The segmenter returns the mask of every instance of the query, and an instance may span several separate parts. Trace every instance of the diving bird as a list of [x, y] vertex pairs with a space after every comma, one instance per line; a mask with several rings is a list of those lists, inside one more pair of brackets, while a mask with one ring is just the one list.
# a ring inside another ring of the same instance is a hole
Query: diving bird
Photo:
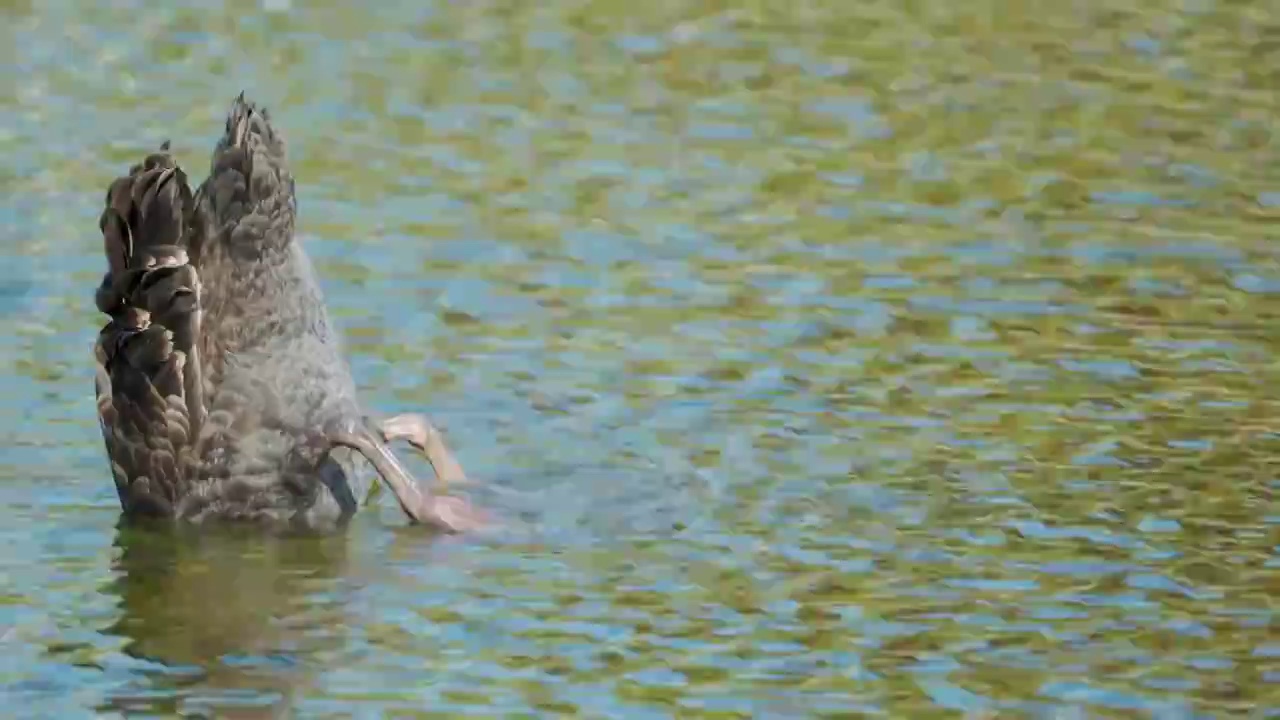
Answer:
[[387, 444], [403, 438], [428, 458], [442, 484], [466, 482], [467, 477], [435, 427], [422, 414], [404, 414], [376, 423], [363, 413], [337, 331], [330, 320], [314, 269], [295, 234], [296, 196], [282, 135], [273, 127], [268, 111], [246, 100], [242, 91], [231, 104], [223, 133], [212, 154], [210, 175], [193, 191], [166, 143], [109, 185], [99, 223], [108, 267], [95, 295], [97, 309], [109, 317], [95, 342], [97, 414], [123, 514], [191, 523], [239, 521], [303, 528], [337, 527], [351, 517], [372, 488], [358, 471], [361, 458], [369, 462], [411, 520], [449, 533], [475, 528], [484, 520], [466, 500], [422, 489]]

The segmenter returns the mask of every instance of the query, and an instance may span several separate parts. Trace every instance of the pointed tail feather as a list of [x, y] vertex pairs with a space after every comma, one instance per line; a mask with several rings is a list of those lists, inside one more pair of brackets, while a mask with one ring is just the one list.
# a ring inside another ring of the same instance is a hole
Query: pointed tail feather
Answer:
[[295, 185], [288, 167], [285, 140], [274, 128], [268, 111], [245, 99], [242, 91], [233, 102], [226, 119], [224, 134], [215, 147], [209, 176], [199, 193], [201, 202], [207, 204], [220, 240], [238, 256], [251, 259], [285, 248], [292, 239], [296, 212]]

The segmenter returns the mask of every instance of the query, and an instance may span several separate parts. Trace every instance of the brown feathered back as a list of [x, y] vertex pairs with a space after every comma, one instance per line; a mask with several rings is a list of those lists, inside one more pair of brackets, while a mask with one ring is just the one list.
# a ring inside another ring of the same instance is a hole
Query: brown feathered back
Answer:
[[97, 293], [97, 308], [111, 317], [96, 345], [98, 413], [124, 510], [194, 521], [225, 517], [321, 525], [349, 515], [368, 488], [349, 449], [330, 450], [315, 440], [318, 429], [358, 426], [363, 420], [338, 335], [331, 324], [314, 269], [294, 236], [296, 199], [283, 141], [265, 112], [240, 96], [234, 101], [212, 159], [210, 175], [194, 193], [165, 145], [110, 185], [100, 223], [109, 271]]

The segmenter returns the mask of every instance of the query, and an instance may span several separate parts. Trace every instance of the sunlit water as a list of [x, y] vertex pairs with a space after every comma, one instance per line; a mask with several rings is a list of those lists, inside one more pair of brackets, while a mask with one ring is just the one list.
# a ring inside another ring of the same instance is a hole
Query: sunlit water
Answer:
[[[0, 13], [0, 392], [0, 714], [43, 718], [144, 712], [217, 716], [754, 716], [1263, 717], [1280, 715], [1280, 508], [1277, 503], [1280, 274], [1277, 103], [1280, 21], [1271, 4], [1217, 1], [1063, 2], [462, 2], [227, 5], [1, 1]], [[343, 535], [319, 540], [216, 534], [161, 536], [122, 529], [93, 411], [90, 347], [98, 325], [91, 292], [104, 267], [95, 223], [107, 182], [167, 137], [198, 179], [231, 98], [242, 87], [270, 108], [292, 146], [306, 247], [318, 266], [366, 402], [381, 411], [426, 410], [439, 420], [504, 530], [484, 537], [431, 541], [385, 498]]]

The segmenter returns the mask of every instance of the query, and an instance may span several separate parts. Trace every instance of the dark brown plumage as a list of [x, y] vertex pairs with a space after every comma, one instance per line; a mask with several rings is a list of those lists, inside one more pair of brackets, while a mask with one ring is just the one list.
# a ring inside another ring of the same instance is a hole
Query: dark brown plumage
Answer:
[[165, 145], [110, 185], [100, 223], [109, 269], [96, 293], [97, 309], [111, 317], [96, 341], [98, 416], [124, 513], [183, 521], [240, 520], [315, 528], [339, 524], [351, 515], [370, 488], [357, 471], [360, 457], [372, 464], [410, 518], [451, 532], [476, 525], [479, 518], [463, 500], [423, 492], [385, 443], [405, 438], [429, 458], [443, 482], [466, 480], [437, 433], [421, 415], [404, 415], [370, 427], [357, 401], [355, 388], [310, 261], [293, 235], [297, 202], [283, 142], [266, 113], [239, 95], [234, 102], [212, 157], [210, 174], [194, 193]]

